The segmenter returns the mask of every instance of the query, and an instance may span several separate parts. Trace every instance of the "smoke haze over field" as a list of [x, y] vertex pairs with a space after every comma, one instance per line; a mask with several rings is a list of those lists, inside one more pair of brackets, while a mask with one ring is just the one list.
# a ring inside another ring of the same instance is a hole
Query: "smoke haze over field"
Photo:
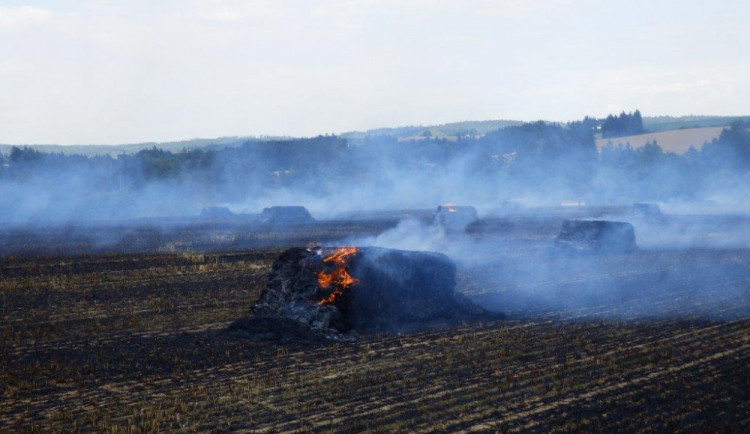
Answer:
[[739, 121], [700, 151], [679, 155], [665, 153], [654, 143], [634, 150], [627, 147], [606, 147], [597, 155], [593, 137], [596, 121], [589, 119], [564, 126], [536, 123], [498, 129], [480, 137], [465, 135], [453, 140], [425, 137], [405, 142], [386, 136], [369, 136], [356, 141], [334, 136], [278, 141], [249, 141], [242, 146], [208, 151], [197, 150], [174, 153], [153, 149], [129, 155], [95, 157], [67, 156], [16, 148], [3, 156], [0, 168], [0, 220], [15, 223], [51, 223], [153, 217], [197, 216], [203, 207], [226, 206], [235, 213], [257, 213], [265, 207], [277, 205], [304, 205], [319, 219], [365, 210], [429, 209], [446, 202], [473, 205], [483, 214], [504, 214], [522, 211], [527, 206], [558, 206], [562, 203], [597, 205], [628, 205], [634, 202], [659, 202], [669, 213], [743, 213], [748, 211], [750, 184], [750, 133]]
[[[554, 312], [561, 318], [597, 317], [613, 319], [692, 318], [737, 318], [748, 314], [750, 256], [746, 253], [750, 245], [750, 219], [746, 217], [716, 221], [715, 216], [672, 221], [650, 222], [634, 215], [621, 215], [618, 219], [634, 222], [639, 251], [627, 253], [576, 252], [552, 247], [555, 233], [521, 217], [514, 221], [514, 228], [492, 232], [449, 235], [434, 225], [414, 220], [402, 220], [396, 227], [377, 236], [344, 239], [343, 245], [374, 246], [398, 249], [442, 252], [456, 262], [459, 271], [458, 288], [487, 309], [506, 312], [514, 316]], [[523, 229], [524, 225], [530, 226], [528, 233]]]
[[[541, 232], [532, 237], [512, 233], [477, 236], [447, 236], [436, 228], [413, 221], [403, 221], [395, 228], [376, 237], [348, 239], [346, 243], [361, 246], [373, 245], [397, 249], [438, 251], [446, 254], [458, 264], [458, 289], [487, 309], [505, 312], [513, 317], [554, 312], [557, 317], [569, 319], [594, 317], [612, 319], [695, 318], [738, 318], [748, 314], [747, 302], [750, 292], [747, 270], [750, 266], [748, 219], [730, 226], [722, 225], [722, 230], [732, 235], [732, 239], [716, 240], [708, 246], [696, 237], [701, 230], [698, 224], [675, 237], [676, 228], [670, 225], [637, 226], [637, 237], [641, 251], [625, 254], [606, 254], [576, 253], [553, 248], [553, 234]], [[703, 229], [717, 224], [703, 221]]]
[[[329, 243], [444, 252], [459, 265], [459, 288], [488, 309], [519, 312], [556, 311], [569, 318], [578, 315], [635, 318], [703, 313], [720, 316], [737, 300], [747, 298], [747, 250], [750, 239], [747, 196], [750, 184], [750, 133], [742, 122], [734, 122], [720, 137], [694, 152], [679, 155], [664, 153], [655, 143], [638, 148], [606, 147], [598, 154], [593, 140], [599, 122], [589, 118], [563, 126], [540, 122], [508, 127], [479, 136], [468, 134], [448, 140], [427, 135], [405, 142], [386, 136], [369, 136], [354, 141], [335, 136], [277, 141], [252, 140], [240, 146], [219, 150], [170, 153], [155, 148], [113, 158], [56, 155], [16, 148], [3, 157], [0, 179], [0, 212], [5, 222], [55, 227], [69, 243], [91, 249], [134, 251], [227, 247], [266, 246], [260, 238], [270, 236], [277, 247], [283, 244], [276, 239], [312, 241], [327, 231], [343, 238], [325, 237]], [[632, 221], [640, 251], [631, 254], [579, 255], [553, 249], [554, 239], [564, 218], [590, 218]], [[275, 205], [304, 205], [319, 219], [340, 218], [286, 231], [285, 225], [267, 226], [256, 224], [260, 209]], [[428, 218], [437, 205], [446, 202], [477, 207], [481, 221], [466, 228], [436, 227]], [[346, 214], [369, 215], [366, 211], [382, 210], [386, 217], [357, 226], [370, 236], [353, 235], [359, 231], [336, 232], [334, 227], [347, 222]], [[228, 206], [235, 214], [224, 212], [225, 218], [244, 223], [242, 236], [231, 232], [238, 226], [216, 224], [198, 216], [203, 207]], [[16, 235], [10, 230], [2, 235], [23, 244], [57, 244], [33, 233]], [[660, 203], [666, 213], [638, 214], [630, 204], [643, 201]], [[88, 234], [82, 222], [103, 221], [124, 227]], [[184, 235], [170, 230], [185, 222], [194, 224]], [[167, 216], [183, 217], [178, 225], [171, 219], [122, 220]], [[411, 214], [391, 228], [387, 222]], [[619, 115], [625, 119], [638, 118], [637, 113]]]
[[[237, 213], [255, 213], [271, 205], [305, 205], [319, 218], [360, 210], [431, 208], [442, 202], [470, 203], [483, 212], [505, 213], [515, 204], [552, 206], [567, 202], [607, 205], [644, 201], [685, 204], [684, 209], [710, 202], [710, 210], [745, 212], [748, 202], [747, 129], [739, 125], [712, 145], [676, 157], [650, 143], [636, 149], [606, 146], [597, 154], [593, 133], [606, 137], [642, 133], [641, 117], [623, 112], [638, 107], [657, 115], [665, 113], [743, 114], [750, 96], [750, 63], [742, 54], [750, 39], [746, 30], [747, 2], [729, 1], [720, 7], [703, 2], [670, 0], [651, 4], [622, 1], [455, 2], [326, 0], [320, 2], [251, 0], [93, 2], [82, 0], [49, 1], [9, 0], [0, 9], [0, 143], [118, 143], [177, 140], [192, 137], [308, 136], [397, 125], [435, 124], [470, 119], [547, 119], [568, 121], [590, 115], [600, 118], [552, 125], [539, 122], [480, 132], [470, 126], [445, 136], [426, 129], [405, 142], [380, 134], [318, 137], [288, 140], [250, 140], [243, 145], [171, 153], [148, 148], [133, 155], [88, 158], [41, 154], [19, 149], [3, 154], [0, 166], [0, 222], [45, 223], [198, 215], [203, 207], [224, 206]], [[712, 119], [695, 117], [692, 126]], [[653, 119], [666, 126], [670, 118]]]

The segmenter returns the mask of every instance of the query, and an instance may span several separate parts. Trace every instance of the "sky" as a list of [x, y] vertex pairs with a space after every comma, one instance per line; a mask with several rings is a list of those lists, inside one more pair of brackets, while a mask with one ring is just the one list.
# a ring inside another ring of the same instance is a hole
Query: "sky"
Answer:
[[496, 0], [314, 0], [75, 0], [29, 1], [0, 0], [0, 144], [115, 144], [229, 136], [310, 136], [384, 127], [495, 119], [567, 121], [638, 109], [645, 115], [750, 115], [750, 33], [747, 29], [749, 1]]

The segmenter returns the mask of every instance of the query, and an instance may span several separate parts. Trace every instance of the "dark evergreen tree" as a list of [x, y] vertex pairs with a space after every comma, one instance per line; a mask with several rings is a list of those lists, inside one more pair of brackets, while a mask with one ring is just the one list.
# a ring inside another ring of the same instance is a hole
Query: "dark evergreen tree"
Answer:
[[750, 170], [750, 132], [742, 120], [736, 120], [731, 124], [729, 128], [723, 130], [719, 137], [711, 142], [704, 145], [701, 153], [705, 162], [715, 169], [720, 167], [729, 168], [739, 171], [745, 171]]
[[616, 117], [610, 114], [602, 123], [602, 136], [605, 138], [641, 134], [644, 132], [642, 117], [640, 111], [637, 110], [633, 113], [626, 113], [623, 111], [620, 115]]

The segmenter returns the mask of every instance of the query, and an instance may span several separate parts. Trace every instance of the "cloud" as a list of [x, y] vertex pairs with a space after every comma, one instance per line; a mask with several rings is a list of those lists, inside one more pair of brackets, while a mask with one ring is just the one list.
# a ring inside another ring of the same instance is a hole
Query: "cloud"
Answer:
[[477, 5], [482, 15], [497, 16], [509, 15], [526, 14], [561, 6], [569, 7], [576, 3], [581, 3], [581, 0], [513, 0], [509, 1], [498, 2], [492, 1], [479, 1]]
[[[5, 142], [108, 143], [230, 135], [311, 135], [392, 125], [444, 123], [457, 120], [495, 118], [569, 120], [589, 115], [606, 116], [605, 104], [648, 112], [743, 112], [746, 108], [749, 70], [746, 56], [739, 55], [747, 39], [734, 21], [721, 20], [721, 27], [731, 29], [720, 33], [699, 7], [687, 7], [686, 15], [670, 19], [663, 6], [654, 14], [650, 6], [588, 0], [495, 1], [491, 0], [323, 0], [318, 2], [265, 0], [166, 0], [160, 1], [40, 0], [32, 6], [0, 8], [0, 93], [0, 118]], [[510, 15], [486, 15], [496, 9], [517, 11]], [[621, 15], [628, 20], [613, 27], [612, 20]]]
[[221, 1], [195, 1], [183, 2], [180, 6], [180, 17], [189, 20], [212, 22], [219, 24], [228, 24], [246, 22], [274, 20], [278, 18], [279, 11], [283, 9], [281, 2], [276, 3], [265, 0], [235, 1], [237, 0], [223, 0]]
[[220, 22], [240, 22], [245, 18], [245, 14], [242, 13], [242, 11], [225, 8], [226, 9], [220, 9], [210, 12], [206, 17], [207, 19]]
[[52, 11], [35, 7], [25, 6], [27, 7], [7, 8], [0, 7], [0, 32], [16, 31], [28, 27], [40, 25], [50, 21], [57, 15]]

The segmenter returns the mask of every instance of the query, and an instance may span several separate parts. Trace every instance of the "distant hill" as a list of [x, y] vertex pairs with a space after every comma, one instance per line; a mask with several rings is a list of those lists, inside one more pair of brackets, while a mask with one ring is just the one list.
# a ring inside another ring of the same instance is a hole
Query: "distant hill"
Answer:
[[665, 152], [670, 152], [682, 154], [688, 151], [692, 145], [696, 150], [700, 150], [705, 143], [719, 137], [724, 127], [720, 126], [718, 127], [711, 127], [679, 129], [629, 136], [613, 138], [597, 138], [596, 143], [596, 147], [600, 150], [610, 142], [614, 145], [623, 145], [628, 144], [635, 149], [643, 146], [647, 143], [655, 141], [662, 149]]
[[661, 116], [643, 117], [643, 126], [647, 131], [656, 132], [680, 129], [710, 127], [728, 126], [733, 120], [741, 119], [746, 122], [750, 122], [750, 116], [705, 116], [692, 115], [679, 117], [665, 116]]
[[524, 121], [512, 120], [486, 120], [482, 121], [469, 121], [457, 122], [435, 125], [426, 125], [371, 129], [372, 130], [347, 132], [340, 135], [349, 139], [359, 139], [369, 136], [391, 136], [402, 140], [415, 139], [422, 137], [428, 137], [454, 139], [458, 136], [480, 136], [492, 131], [509, 126], [521, 125], [525, 123]]
[[[426, 125], [380, 128], [363, 131], [354, 131], [341, 134], [344, 138], [358, 139], [367, 136], [387, 135], [401, 139], [417, 139], [426, 135], [437, 138], [454, 138], [458, 135], [471, 135], [480, 136], [497, 129], [524, 124], [528, 121], [510, 120], [487, 120], [483, 121], [469, 121], [432, 125]], [[650, 132], [658, 132], [683, 129], [694, 129], [708, 127], [721, 127], [728, 126], [734, 120], [741, 119], [750, 124], [750, 116], [709, 116], [691, 115], [678, 117], [666, 116], [646, 116], [642, 118], [644, 129]], [[544, 121], [550, 123], [560, 123], [551, 121]]]
[[[692, 130], [688, 132], [657, 136], [647, 134], [612, 139], [613, 143], [629, 143], [634, 147], [642, 146], [648, 141], [656, 140], [665, 151], [681, 153], [686, 151], [691, 144], [699, 150], [704, 142], [717, 137], [722, 127], [739, 118], [750, 124], [750, 116], [691, 116], [678, 117], [666, 116], [643, 117], [643, 127], [654, 134], [669, 131]], [[221, 149], [227, 147], [237, 147], [249, 140], [276, 140], [293, 138], [282, 136], [248, 136], [244, 137], [222, 137], [211, 139], [198, 138], [187, 140], [167, 142], [150, 142], [116, 145], [27, 145], [39, 152], [87, 155], [109, 155], [130, 154], [155, 147], [172, 153], [199, 148], [204, 149]], [[471, 136], [476, 137], [482, 136], [489, 132], [510, 126], [522, 125], [527, 121], [513, 120], [486, 120], [482, 121], [466, 121], [441, 124], [378, 128], [364, 131], [353, 131], [340, 134], [343, 139], [360, 140], [368, 136], [391, 136], [401, 140], [417, 140], [428, 137], [440, 139], [455, 140], [459, 137]], [[13, 146], [26, 146], [22, 144], [0, 144], [0, 153], [8, 153]], [[599, 149], [608, 141], [599, 139], [596, 144]], [[686, 146], [677, 144], [681, 139], [689, 139]]]
[[[136, 153], [144, 149], [149, 149], [154, 147], [171, 152], [177, 152], [199, 148], [206, 149], [215, 149], [239, 146], [248, 140], [260, 139], [256, 137], [222, 137], [213, 139], [193, 139], [180, 141], [166, 142], [148, 142], [133, 144], [111, 145], [56, 145], [52, 144], [36, 145], [28, 145], [29, 148], [42, 152], [49, 153], [75, 154], [91, 156], [94, 155], [109, 155], [114, 156], [125, 153], [128, 154]], [[13, 146], [20, 147], [26, 145], [12, 145], [0, 144], [0, 153], [8, 153]], [[261, 137], [260, 140], [273, 139], [271, 138]]]

